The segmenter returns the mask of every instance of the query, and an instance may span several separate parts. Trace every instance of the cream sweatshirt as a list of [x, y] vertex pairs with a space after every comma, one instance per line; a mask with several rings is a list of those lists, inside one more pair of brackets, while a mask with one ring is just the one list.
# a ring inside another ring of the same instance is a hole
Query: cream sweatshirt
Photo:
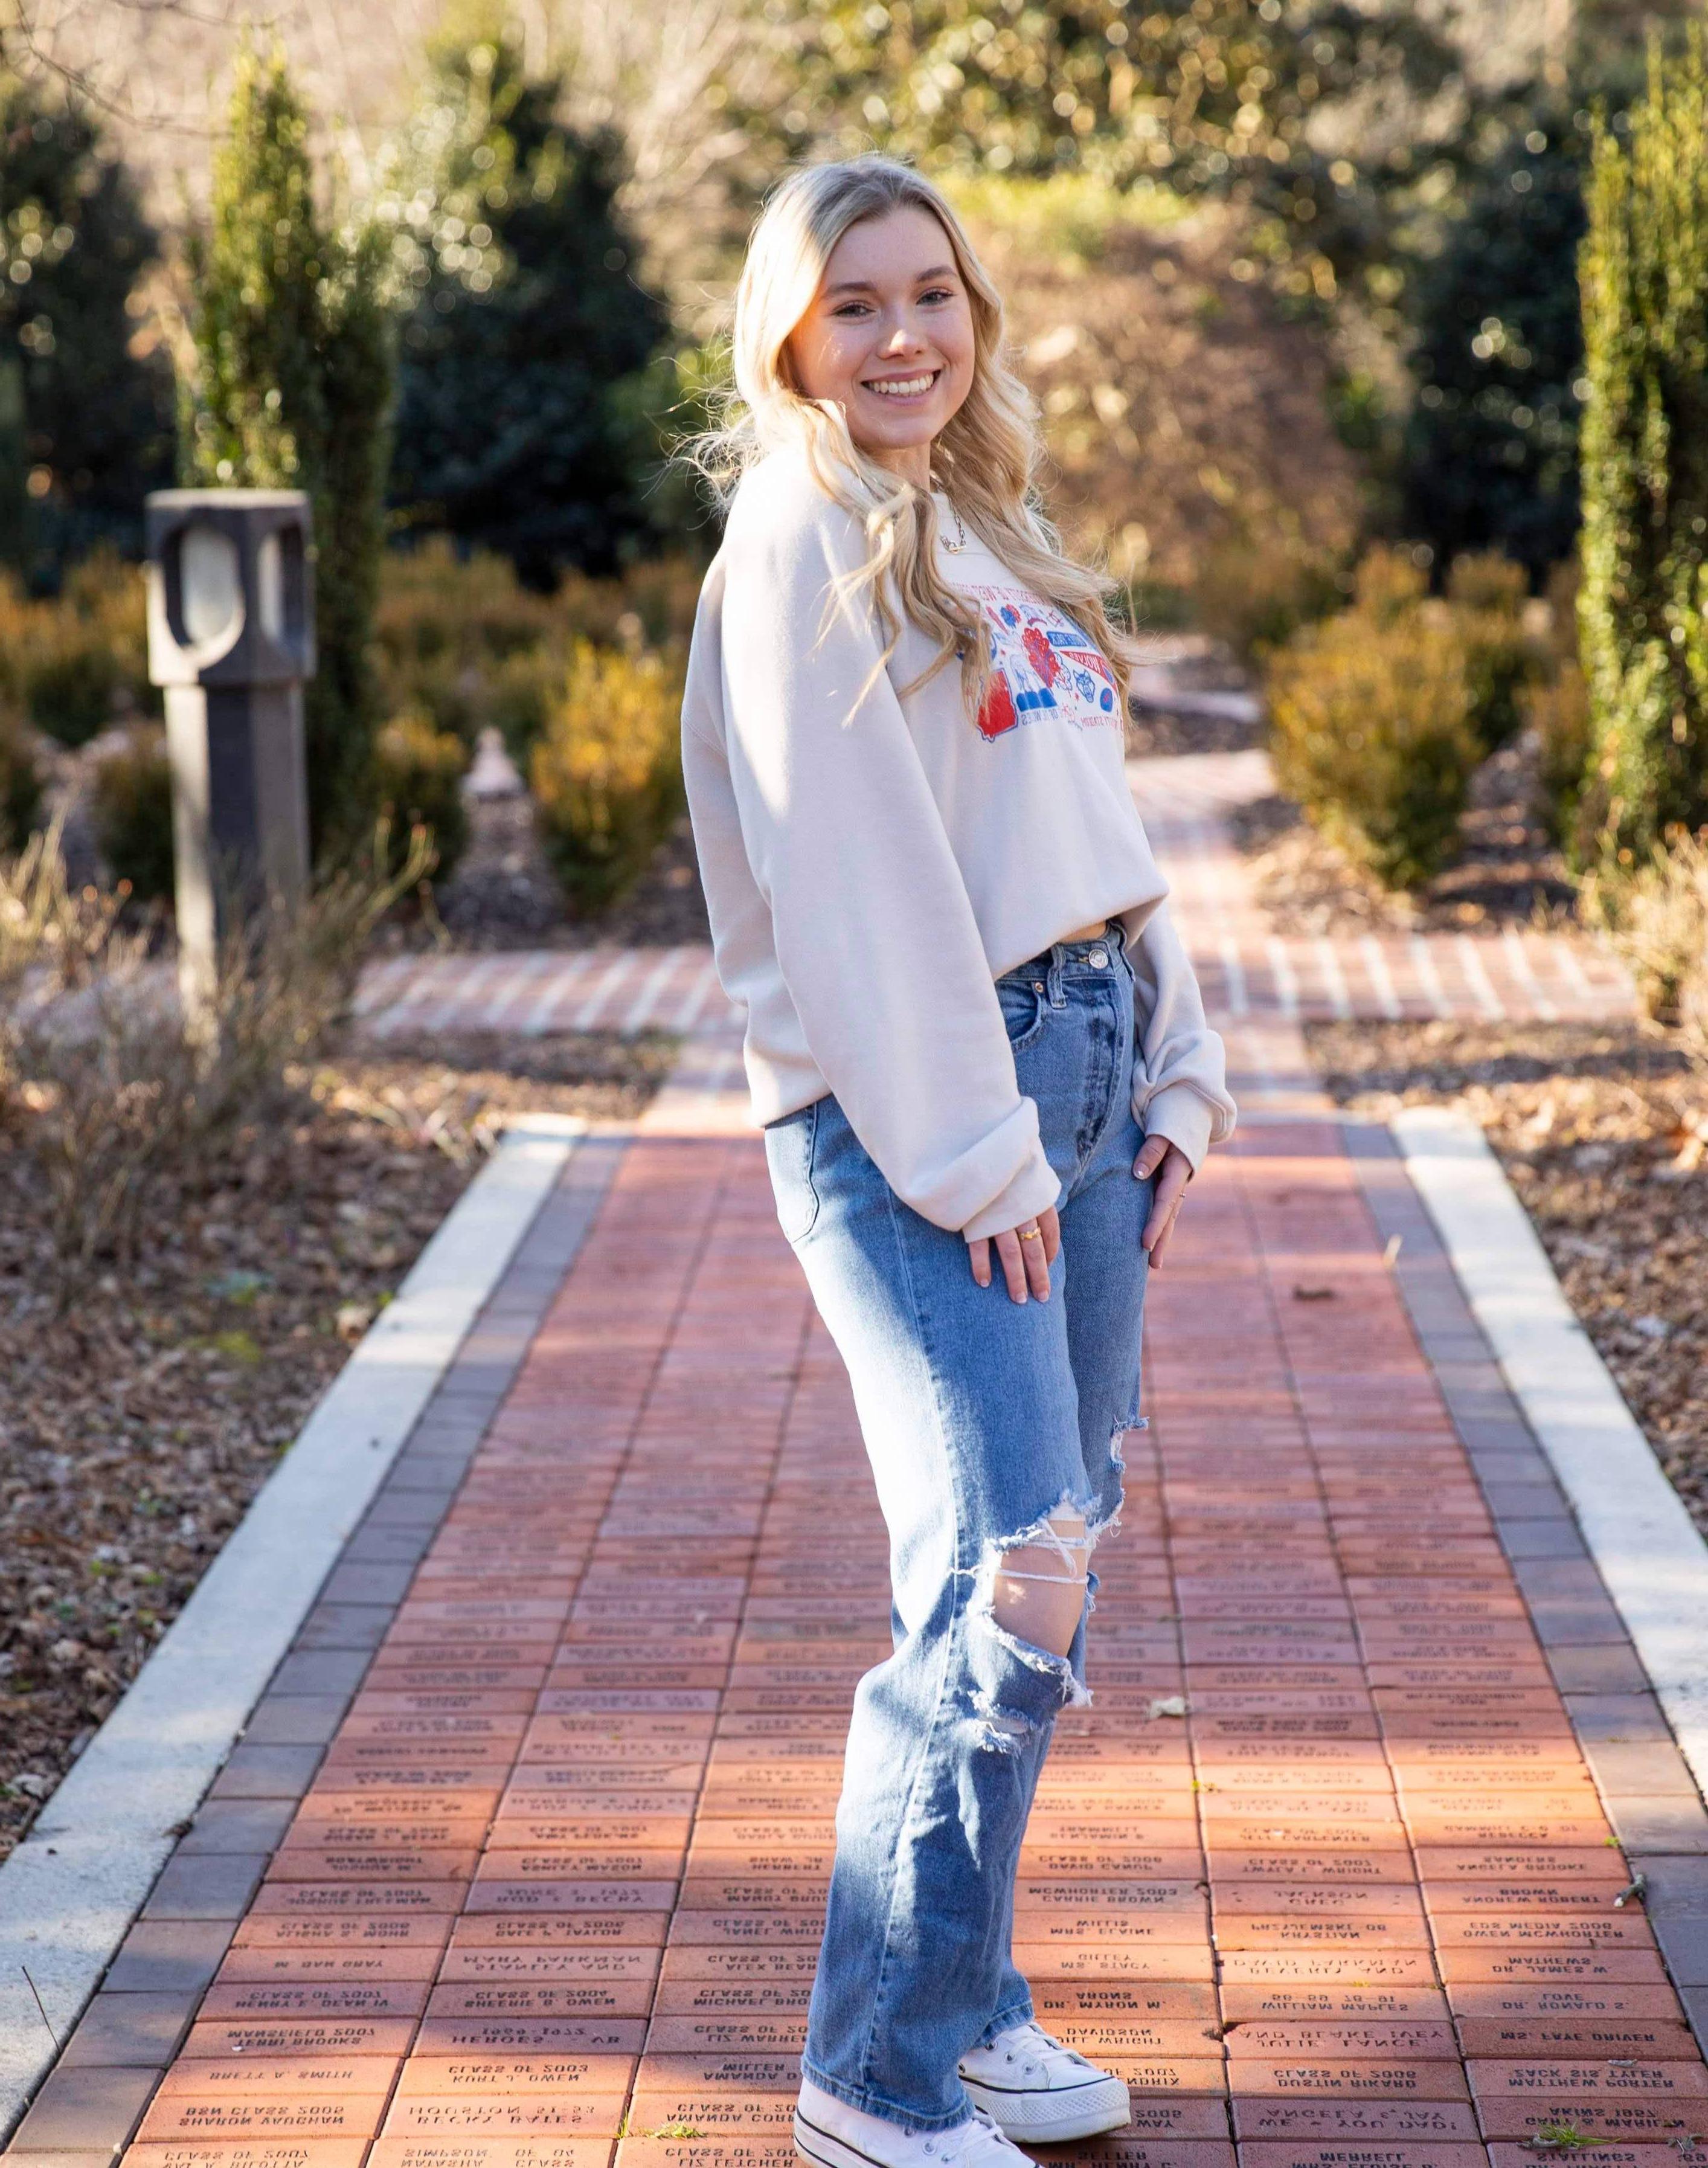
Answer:
[[[1138, 1041], [1132, 1106], [1146, 1133], [1168, 1137], [1196, 1166], [1234, 1126], [1220, 1038], [1207, 1027], [1194, 973], [1163, 903], [1166, 891], [1126, 781], [1121, 701], [1101, 655], [1067, 618], [1032, 593], [972, 534], [957, 553], [938, 545], [945, 579], [975, 598], [989, 629], [997, 677], [977, 719], [968, 715], [955, 664], [903, 696], [936, 651], [931, 638], [909, 624], [887, 667], [869, 593], [841, 602], [832, 582], [867, 561], [862, 523], [820, 489], [800, 454], [776, 452], [743, 478], [699, 601], [682, 710], [685, 779], [722, 986], [745, 1012], [745, 1058], [755, 1119], [765, 1124], [830, 1092], [896, 1194], [934, 1224], [974, 1237], [1007, 1230], [1057, 1203], [1060, 1187], [1040, 1143], [1036, 1105], [1021, 1094], [994, 980], [1071, 932], [1107, 917], [1123, 922], [1135, 971]], [[959, 539], [947, 499], [938, 497], [941, 534]]]

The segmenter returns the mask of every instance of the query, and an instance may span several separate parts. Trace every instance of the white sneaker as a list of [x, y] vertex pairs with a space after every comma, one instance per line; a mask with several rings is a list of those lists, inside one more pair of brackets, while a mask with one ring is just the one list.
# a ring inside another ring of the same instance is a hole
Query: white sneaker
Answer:
[[794, 2117], [793, 2134], [797, 2152], [820, 2168], [1033, 2168], [1028, 2158], [1005, 2136], [990, 2118], [977, 2109], [968, 2121], [947, 2129], [913, 2132], [846, 2104], [804, 2078]]
[[1034, 2019], [1006, 2030], [987, 2046], [973, 2050], [960, 2060], [959, 2072], [972, 2098], [1010, 2138], [1027, 2143], [1053, 2144], [1095, 2135], [1126, 2125], [1132, 2113], [1127, 2082], [1101, 2069], [1051, 2037]]

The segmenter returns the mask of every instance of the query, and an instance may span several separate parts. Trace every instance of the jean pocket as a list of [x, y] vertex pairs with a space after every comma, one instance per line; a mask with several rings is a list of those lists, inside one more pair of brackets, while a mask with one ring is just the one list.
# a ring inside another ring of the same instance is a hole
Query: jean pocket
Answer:
[[996, 981], [996, 991], [1010, 1046], [1017, 1051], [1030, 1044], [1042, 1029], [1045, 1020], [1047, 997], [1032, 981], [1006, 978]]
[[798, 1243], [812, 1230], [820, 1204], [813, 1177], [820, 1101], [817, 1101], [766, 1126], [763, 1133], [766, 1158], [780, 1227], [791, 1244]]

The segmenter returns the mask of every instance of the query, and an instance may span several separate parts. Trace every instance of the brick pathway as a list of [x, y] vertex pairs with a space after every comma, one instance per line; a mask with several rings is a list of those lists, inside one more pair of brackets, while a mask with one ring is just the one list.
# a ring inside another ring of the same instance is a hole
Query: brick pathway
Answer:
[[[1629, 980], [1610, 951], [1581, 937], [1534, 930], [1308, 938], [1276, 937], [1249, 899], [1242, 864], [1228, 847], [1223, 821], [1231, 807], [1263, 796], [1272, 786], [1265, 755], [1257, 752], [1138, 760], [1129, 764], [1137, 798], [1175, 886], [1180, 914], [1208, 999], [1232, 1017], [1591, 1019], [1629, 1015], [1633, 1000]], [[703, 945], [647, 950], [597, 946], [581, 950], [402, 956], [381, 960], [366, 974], [356, 1007], [381, 1039], [426, 1028], [537, 1034], [568, 1029], [722, 1029], [731, 1018]]]
[[[760, 1146], [743, 1132], [725, 1045], [703, 1041], [632, 1137], [600, 1136], [572, 1159], [547, 1233], [523, 1251], [369, 1517], [14, 2144], [8, 2168], [96, 2168], [129, 2139], [137, 2168], [744, 2168], [782, 2163], [852, 1684], [888, 1645], [883, 1548], [846, 1383], [774, 1223]], [[1542, 1459], [1503, 1388], [1386, 1133], [1340, 1122], [1314, 1091], [1288, 1020], [1250, 1013], [1229, 1023], [1246, 1122], [1204, 1172], [1150, 1311], [1148, 1436], [1132, 1438], [1125, 1527], [1100, 1553], [1091, 1710], [1064, 1717], [1023, 1857], [1016, 1940], [1047, 2023], [1132, 2081], [1131, 2130], [1062, 2156], [1144, 2168], [1519, 2168], [1551, 2140], [1598, 2139], [1608, 2168], [1675, 2168], [1708, 2133], [1708, 2072], [1684, 2017], [1708, 2022], [1708, 1820]]]

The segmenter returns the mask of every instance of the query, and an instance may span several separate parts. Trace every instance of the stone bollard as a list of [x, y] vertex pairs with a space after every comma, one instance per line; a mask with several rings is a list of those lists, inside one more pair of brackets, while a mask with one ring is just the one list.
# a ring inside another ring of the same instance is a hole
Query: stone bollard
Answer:
[[297, 491], [232, 488], [154, 492], [146, 500], [150, 679], [163, 688], [172, 792], [176, 911], [181, 992], [188, 1014], [204, 1013], [216, 983], [219, 948], [232, 914], [276, 901], [289, 905], [303, 894], [310, 867], [301, 684], [315, 670], [309, 498]]

